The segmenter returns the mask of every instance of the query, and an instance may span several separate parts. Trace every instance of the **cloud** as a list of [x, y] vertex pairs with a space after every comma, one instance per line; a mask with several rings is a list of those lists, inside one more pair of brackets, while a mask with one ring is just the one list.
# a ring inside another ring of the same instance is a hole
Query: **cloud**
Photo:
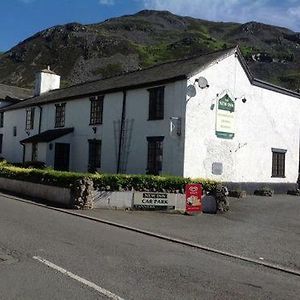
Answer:
[[296, 7], [293, 7], [288, 9], [288, 12], [289, 16], [296, 17], [296, 18], [300, 18], [300, 6]]
[[115, 4], [115, 0], [99, 0], [99, 4], [104, 5], [111, 6]]
[[280, 2], [276, 0], [171, 0], [143, 0], [143, 4], [145, 9], [167, 10], [180, 15], [187, 15], [199, 18], [216, 21], [232, 21], [244, 23], [250, 21], [255, 21], [278, 25], [292, 28], [292, 29], [300, 31], [300, 7], [294, 7], [300, 0], [289, 0]]

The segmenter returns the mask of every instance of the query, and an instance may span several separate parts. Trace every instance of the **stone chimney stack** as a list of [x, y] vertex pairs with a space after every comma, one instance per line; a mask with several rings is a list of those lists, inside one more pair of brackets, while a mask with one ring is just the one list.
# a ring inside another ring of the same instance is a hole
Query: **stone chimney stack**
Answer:
[[41, 71], [36, 74], [35, 89], [35, 96], [37, 96], [55, 89], [59, 89], [60, 87], [60, 76], [51, 70], [49, 65], [47, 68]]

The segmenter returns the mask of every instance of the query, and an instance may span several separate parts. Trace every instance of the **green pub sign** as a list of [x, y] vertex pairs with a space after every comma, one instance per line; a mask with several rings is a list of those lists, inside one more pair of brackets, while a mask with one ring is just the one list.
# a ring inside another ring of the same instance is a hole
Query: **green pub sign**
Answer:
[[235, 103], [230, 97], [227, 93], [223, 97], [218, 100], [217, 118], [216, 123], [216, 136], [220, 138], [227, 139], [233, 139], [234, 135], [235, 135], [234, 130], [234, 119]]

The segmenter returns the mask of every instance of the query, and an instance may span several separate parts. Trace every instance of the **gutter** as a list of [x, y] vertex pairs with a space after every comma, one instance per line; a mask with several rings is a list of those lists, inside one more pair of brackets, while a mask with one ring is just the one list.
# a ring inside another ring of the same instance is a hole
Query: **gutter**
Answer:
[[117, 161], [117, 174], [121, 173], [120, 172], [121, 161], [122, 149], [122, 145], [124, 141], [124, 130], [126, 114], [126, 109], [127, 95], [127, 91], [125, 90], [123, 90], [123, 100], [122, 109], [121, 122], [119, 140], [118, 158]]

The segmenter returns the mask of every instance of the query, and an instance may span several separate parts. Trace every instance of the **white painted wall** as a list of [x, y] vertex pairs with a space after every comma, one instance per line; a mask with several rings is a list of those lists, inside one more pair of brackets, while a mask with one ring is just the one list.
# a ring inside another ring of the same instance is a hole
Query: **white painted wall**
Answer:
[[59, 89], [60, 87], [60, 76], [53, 73], [50, 73], [47, 69], [46, 71], [42, 71], [36, 74], [35, 89], [35, 95], [39, 95], [55, 89]]
[[170, 117], [180, 117], [184, 120], [185, 110], [185, 93], [186, 81], [179, 81], [165, 85], [165, 99], [164, 120], [148, 120], [149, 92], [145, 89], [141, 89], [129, 91], [127, 97], [127, 108], [126, 119], [133, 122], [132, 139], [129, 151], [127, 173], [141, 174], [145, 174], [147, 166], [147, 156], [148, 146], [147, 137], [152, 136], [164, 136], [163, 145], [163, 159], [162, 174], [170, 174], [182, 176], [184, 140], [183, 136], [184, 132], [183, 130], [181, 137], [174, 138], [170, 136]]
[[[233, 55], [196, 74], [188, 80], [188, 84], [193, 84], [196, 78], [203, 76], [209, 81], [209, 88], [203, 90], [197, 89], [197, 96], [187, 101], [186, 118], [186, 134], [185, 145], [184, 176], [208, 178], [234, 182], [277, 182], [296, 183], [298, 176], [299, 152], [299, 123], [300, 99], [251, 85], [237, 58]], [[217, 104], [217, 95], [227, 90], [234, 96], [238, 98], [236, 102], [235, 121], [235, 137], [231, 140], [218, 139], [215, 134], [216, 107], [211, 111], [211, 104]], [[286, 178], [271, 178], [272, 164], [272, 155], [271, 148], [277, 148], [286, 149]], [[223, 162], [224, 172], [221, 176], [212, 174], [212, 162]], [[247, 99], [247, 103], [242, 103], [241, 99], [243, 96]]]
[[[251, 85], [237, 58], [233, 55], [198, 72], [187, 81], [183, 80], [165, 85], [165, 120], [148, 121], [149, 94], [146, 87], [127, 91], [126, 123], [132, 124], [132, 131], [127, 131], [126, 136], [129, 146], [126, 150], [128, 155], [126, 173], [137, 174], [145, 174], [147, 165], [147, 136], [164, 136], [163, 159], [163, 174], [170, 174], [196, 178], [200, 177], [235, 182], [296, 182], [298, 175], [299, 153], [300, 99]], [[49, 144], [39, 144], [38, 157], [49, 165], [54, 165], [54, 151], [56, 142], [70, 143], [70, 170], [85, 172], [88, 167], [88, 140], [94, 138], [102, 140], [102, 150], [101, 171], [107, 173], [115, 173], [117, 168], [117, 158], [119, 138], [119, 129], [122, 111], [123, 93], [119, 92], [105, 95], [104, 101], [103, 124], [98, 126], [95, 134], [89, 124], [90, 112], [90, 102], [87, 97], [66, 102], [66, 111], [65, 127], [74, 127], [74, 132], [52, 142], [54, 148], [49, 150]], [[10, 161], [19, 163], [22, 159], [22, 148], [19, 141], [29, 136], [25, 132], [26, 109], [7, 111], [4, 116], [4, 129], [0, 129], [0, 133], [4, 133], [3, 148], [3, 156]], [[236, 123], [235, 136], [232, 140], [225, 140], [215, 137], [216, 107], [211, 107], [217, 103], [218, 95], [226, 91], [238, 98], [234, 114]], [[286, 149], [286, 178], [271, 178], [272, 162], [271, 148]], [[54, 128], [55, 116], [55, 103], [43, 105], [42, 132]], [[209, 88], [201, 90], [197, 86], [197, 96], [188, 100], [186, 96], [186, 86], [194, 83], [199, 76], [204, 76], [209, 81]], [[169, 133], [170, 117], [182, 117], [182, 137], [171, 137]], [[222, 162], [224, 171], [221, 176], [212, 174], [212, 162]], [[29, 132], [31, 136], [38, 133], [39, 110], [37, 107], [35, 115], [35, 129]], [[17, 137], [13, 137], [13, 126], [17, 126]], [[26, 160], [31, 158], [31, 151], [26, 154]], [[247, 103], [242, 103], [241, 97], [247, 98]]]
[[[147, 136], [164, 136], [163, 159], [163, 168], [162, 173], [169, 174], [182, 175], [184, 141], [183, 137], [169, 137], [170, 117], [180, 117], [184, 119], [185, 111], [185, 93], [186, 81], [179, 81], [174, 83], [170, 83], [165, 86], [165, 99], [164, 120], [148, 121], [149, 93], [147, 88], [127, 91], [126, 122], [132, 125], [126, 133], [127, 147], [124, 151], [123, 159], [127, 154], [127, 164], [126, 173], [145, 174], [147, 165]], [[86, 98], [66, 102], [65, 128], [74, 127], [74, 132], [51, 142], [53, 146], [52, 150], [49, 149], [49, 143], [38, 144], [38, 159], [50, 166], [54, 166], [54, 155], [55, 143], [70, 143], [70, 170], [85, 172], [88, 168], [88, 140], [96, 138], [102, 141], [102, 147], [101, 172], [110, 173], [117, 173], [117, 159], [119, 140], [120, 123], [122, 112], [123, 92], [119, 92], [105, 95], [103, 110], [103, 124], [97, 126], [96, 134], [91, 128], [95, 126], [89, 125], [90, 117], [90, 100]], [[15, 111], [6, 111], [5, 116], [8, 120], [6, 124], [5, 148], [4, 152], [7, 160], [15, 162], [22, 160], [22, 148], [18, 141], [28, 137], [25, 131], [25, 125], [26, 109], [22, 109]], [[41, 132], [55, 128], [55, 103], [43, 105]], [[37, 134], [40, 111], [37, 107], [35, 115], [35, 126], [30, 135]], [[15, 124], [18, 128], [18, 135], [15, 139], [9, 132]], [[31, 160], [31, 143], [26, 148], [26, 160]], [[12, 151], [15, 146], [16, 150]]]
[[[25, 130], [26, 122], [26, 110], [25, 108], [17, 110], [9, 111], [4, 112], [4, 127], [0, 129], [0, 133], [3, 133], [3, 148], [2, 155], [7, 161], [14, 162], [21, 162], [23, 158], [23, 148], [20, 142], [22, 140], [38, 133], [39, 116], [40, 110], [36, 107], [35, 111], [34, 128], [33, 130]], [[17, 136], [13, 136], [13, 129], [16, 125], [17, 131]], [[32, 153], [28, 154], [31, 161], [31, 154]], [[27, 131], [29, 134], [28, 136]]]

